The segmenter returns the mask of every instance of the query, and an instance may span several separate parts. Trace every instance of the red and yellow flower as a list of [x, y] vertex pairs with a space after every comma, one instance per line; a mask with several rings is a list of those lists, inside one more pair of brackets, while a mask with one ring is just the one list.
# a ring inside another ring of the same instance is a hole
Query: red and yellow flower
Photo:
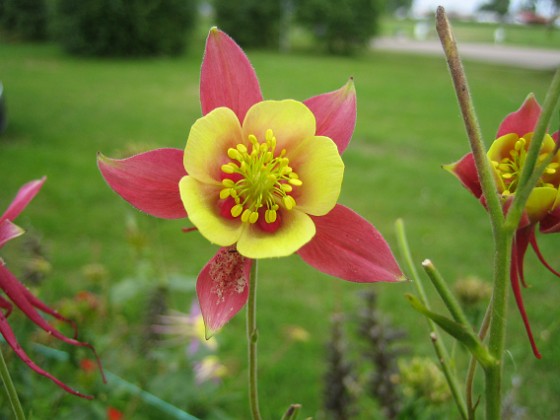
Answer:
[[[523, 259], [530, 244], [542, 264], [553, 273], [560, 277], [560, 273], [554, 270], [543, 257], [536, 240], [535, 231], [537, 224], [541, 233], [552, 233], [560, 231], [560, 152], [558, 152], [558, 132], [551, 135], [546, 134], [540, 148], [538, 162], [542, 161], [552, 154], [552, 159], [530, 194], [524, 210], [524, 214], [515, 234], [512, 251], [511, 280], [513, 292], [535, 355], [540, 358], [533, 336], [521, 295], [520, 284], [526, 286], [523, 267]], [[528, 148], [533, 138], [533, 133], [542, 109], [534, 97], [530, 94], [520, 108], [506, 117], [499, 126], [497, 137], [486, 154], [492, 166], [498, 192], [501, 196], [504, 209], [508, 207], [519, 186], [519, 178], [524, 166]], [[484, 199], [472, 153], [469, 153], [457, 162], [446, 167], [450, 171], [484, 204]]]
[[189, 218], [198, 231], [211, 242], [222, 247], [202, 270], [198, 278], [197, 292], [208, 335], [219, 328], [245, 305], [248, 295], [248, 281], [253, 259], [287, 256], [296, 253], [310, 265], [327, 274], [354, 282], [399, 281], [402, 274], [385, 240], [371, 224], [351, 210], [337, 203], [343, 177], [344, 165], [340, 156], [349, 143], [356, 121], [356, 94], [352, 79], [337, 90], [310, 98], [302, 102], [294, 100], [263, 100], [257, 77], [246, 55], [229, 36], [213, 27], [208, 36], [201, 72], [200, 96], [203, 116], [192, 125], [185, 149], [158, 149], [120, 160], [99, 156], [99, 168], [111, 188], [138, 209], [160, 218]]
[[[75, 323], [61, 315], [32, 294], [7, 268], [4, 261], [0, 258], [0, 288], [8, 299], [0, 296], [0, 307], [5, 313], [0, 310], [0, 332], [8, 344], [20, 359], [24, 361], [32, 370], [48, 378], [67, 392], [85, 398], [91, 399], [92, 397], [83, 394], [73, 389], [34, 363], [19, 344], [15, 335], [8, 322], [14, 304], [36, 325], [57, 339], [71, 345], [90, 348], [95, 354], [95, 350], [90, 344], [67, 337], [49, 323], [41, 316], [40, 311], [51, 316], [60, 321], [70, 324], [77, 335]], [[42, 178], [27, 183], [20, 188], [15, 198], [4, 213], [0, 217], [0, 248], [4, 246], [7, 242], [23, 234], [24, 230], [13, 223], [13, 222], [40, 190], [46, 179]], [[96, 364], [101, 367], [98, 359]]]

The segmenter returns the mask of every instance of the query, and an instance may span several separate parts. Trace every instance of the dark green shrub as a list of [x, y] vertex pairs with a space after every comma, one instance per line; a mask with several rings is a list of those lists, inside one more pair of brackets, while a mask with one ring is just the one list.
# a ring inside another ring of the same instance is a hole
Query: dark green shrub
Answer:
[[317, 41], [325, 46], [329, 52], [339, 54], [348, 54], [354, 52], [358, 49], [367, 46], [372, 37], [378, 33], [379, 27], [379, 20], [383, 7], [383, 0], [300, 0], [296, 12], [297, 20], [312, 31]]
[[165, 54], [175, 55], [183, 51], [189, 36], [194, 28], [197, 16], [197, 0], [56, 0], [54, 28], [57, 38], [67, 51], [75, 54], [105, 56], [131, 56]]
[[281, 0], [214, 0], [213, 4], [215, 11], [216, 24], [221, 29], [230, 35], [237, 43], [243, 47], [274, 48], [278, 46], [281, 14]]
[[47, 38], [47, 5], [45, 0], [0, 0], [0, 29], [3, 35], [9, 39], [26, 40], [43, 40]]

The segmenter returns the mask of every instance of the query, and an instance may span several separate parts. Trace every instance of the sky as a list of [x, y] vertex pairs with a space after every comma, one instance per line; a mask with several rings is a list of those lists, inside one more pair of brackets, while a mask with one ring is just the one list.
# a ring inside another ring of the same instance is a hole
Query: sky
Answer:
[[[447, 13], [454, 12], [464, 14], [471, 14], [478, 9], [479, 6], [489, 1], [487, 0], [413, 0], [413, 12], [418, 13], [422, 13], [434, 11], [439, 4], [445, 8]], [[523, 0], [510, 0], [510, 10], [517, 10], [523, 2]]]

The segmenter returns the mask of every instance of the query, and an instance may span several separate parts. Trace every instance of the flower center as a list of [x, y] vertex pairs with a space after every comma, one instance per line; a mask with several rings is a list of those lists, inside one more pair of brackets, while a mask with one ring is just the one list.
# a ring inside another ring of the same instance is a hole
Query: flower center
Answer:
[[223, 188], [220, 192], [220, 198], [224, 200], [231, 197], [235, 203], [231, 208], [230, 213], [233, 218], [240, 217], [243, 222], [255, 224], [262, 215], [267, 224], [274, 224], [278, 216], [277, 212], [281, 206], [289, 211], [297, 204], [292, 194], [294, 187], [302, 186], [302, 182], [289, 165], [289, 160], [284, 149], [276, 156], [276, 139], [271, 129], [267, 129], [265, 136], [265, 141], [261, 143], [254, 135], [249, 135], [249, 139], [251, 150], [243, 144], [239, 144], [234, 148], [229, 148], [227, 152], [231, 162], [222, 165], [221, 169], [225, 176], [222, 182]]
[[[501, 161], [492, 160], [492, 164], [499, 176], [503, 181], [505, 188], [501, 195], [509, 195], [514, 193], [518, 186], [518, 181], [524, 166], [527, 155], [528, 143], [525, 138], [519, 138], [515, 143], [514, 147], [510, 150], [509, 155], [501, 159]], [[555, 188], [553, 184], [546, 181], [546, 178], [555, 174], [560, 166], [560, 162], [550, 162], [547, 166], [543, 174], [539, 179], [536, 187], [551, 187]], [[539, 155], [537, 164], [541, 162], [547, 157], [548, 153], [544, 152]]]

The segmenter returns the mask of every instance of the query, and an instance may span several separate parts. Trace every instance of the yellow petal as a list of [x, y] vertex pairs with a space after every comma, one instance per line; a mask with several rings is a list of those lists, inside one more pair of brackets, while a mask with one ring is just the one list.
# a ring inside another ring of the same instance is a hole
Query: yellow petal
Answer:
[[529, 197], [526, 204], [525, 209], [530, 220], [534, 222], [541, 220], [547, 213], [553, 209], [558, 193], [558, 189], [550, 187], [535, 187]]
[[221, 166], [230, 161], [227, 154], [228, 148], [233, 147], [242, 142], [241, 133], [241, 127], [238, 119], [234, 112], [228, 108], [223, 107], [215, 109], [195, 122], [191, 128], [187, 141], [184, 157], [184, 165], [188, 174], [199, 181], [207, 183], [213, 183], [220, 182]]
[[229, 246], [234, 244], [239, 238], [243, 229], [243, 224], [236, 220], [230, 220], [219, 215], [217, 203], [219, 197], [220, 185], [218, 187], [200, 182], [191, 176], [184, 176], [179, 183], [180, 195], [190, 220], [198, 229], [201, 234], [211, 242], [221, 246]]
[[294, 170], [298, 175], [303, 184], [295, 189], [296, 208], [310, 215], [319, 216], [327, 214], [335, 205], [340, 194], [344, 170], [344, 164], [339, 154], [336, 144], [329, 137], [309, 137], [301, 140], [297, 146], [289, 149], [290, 163]]
[[486, 155], [493, 161], [500, 162], [503, 158], [508, 157], [511, 150], [514, 149], [516, 143], [519, 138], [518, 134], [512, 133], [500, 137], [493, 142]]
[[290, 158], [289, 151], [290, 147], [305, 138], [310, 137], [315, 135], [316, 125], [315, 118], [312, 112], [301, 102], [293, 100], [284, 100], [280, 101], [262, 101], [252, 106], [247, 113], [243, 123], [243, 138], [246, 139], [252, 134], [256, 136], [258, 140], [262, 142], [265, 138], [265, 134], [268, 129], [272, 130], [277, 140], [277, 145], [276, 149], [278, 153], [283, 149], [287, 149], [289, 159]]
[[294, 209], [293, 211], [282, 211], [282, 224], [280, 228], [272, 234], [261, 231], [257, 226], [252, 225], [242, 232], [237, 245], [237, 249], [240, 254], [246, 257], [255, 259], [262, 258], [281, 257], [291, 255], [312, 239], [316, 231], [314, 223], [308, 215]]

